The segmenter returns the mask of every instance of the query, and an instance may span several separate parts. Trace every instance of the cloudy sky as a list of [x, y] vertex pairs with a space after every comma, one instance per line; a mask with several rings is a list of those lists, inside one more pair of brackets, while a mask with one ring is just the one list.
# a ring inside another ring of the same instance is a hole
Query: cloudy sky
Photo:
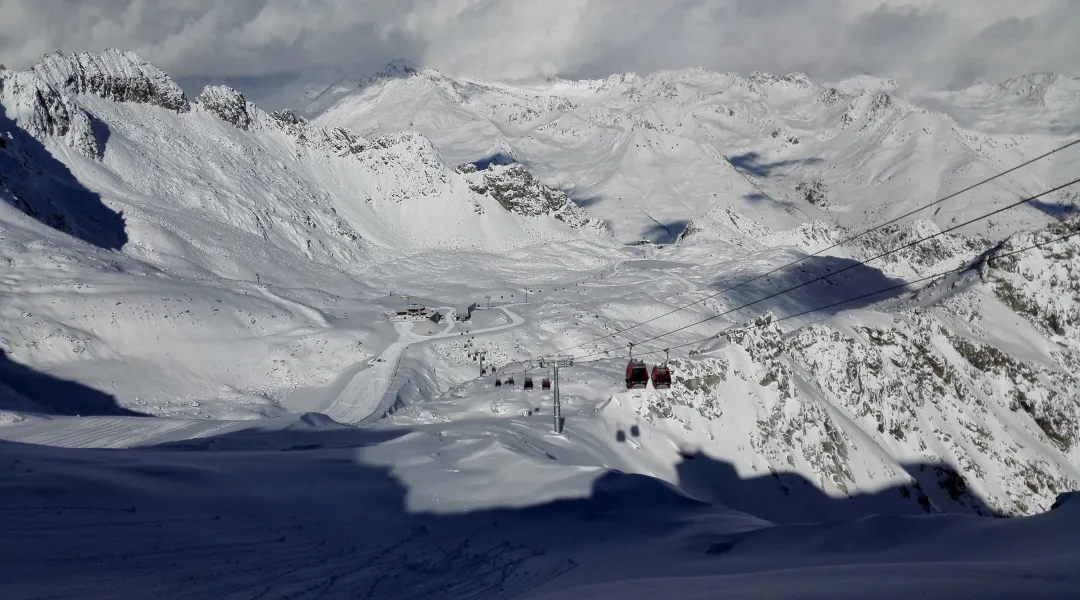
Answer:
[[265, 78], [313, 71], [362, 73], [377, 70], [392, 58], [404, 58], [452, 73], [499, 79], [515, 79], [554, 74], [593, 77], [629, 71], [642, 73], [694, 64], [721, 71], [803, 72], [824, 81], [861, 73], [893, 77], [910, 86], [959, 87], [978, 81], [994, 82], [1032, 71], [1054, 71], [1080, 75], [1080, 0], [329, 0], [3, 0], [0, 4], [0, 61], [13, 68], [26, 67], [51, 50], [98, 50], [108, 46], [134, 50], [179, 79]]

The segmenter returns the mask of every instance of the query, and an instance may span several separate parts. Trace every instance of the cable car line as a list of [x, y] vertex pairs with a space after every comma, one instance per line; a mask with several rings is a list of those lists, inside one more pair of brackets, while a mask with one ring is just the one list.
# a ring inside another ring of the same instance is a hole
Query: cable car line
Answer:
[[780, 266], [734, 285], [660, 315], [594, 339], [558, 350], [555, 354], [563, 353], [616, 336], [641, 326], [661, 319], [718, 296], [754, 282], [828, 251], [841, 246], [932, 207], [1000, 178], [1080, 143], [1080, 139], [1077, 139], [976, 183], [875, 226], [846, 238], [827, 247]]
[[[773, 319], [765, 323], [755, 323], [722, 331], [707, 337], [661, 349], [639, 352], [638, 356], [646, 356], [697, 345], [722, 337], [728, 337], [735, 332], [746, 331], [784, 321], [874, 296], [945, 276], [950, 274], [964, 272], [985, 263], [1007, 258], [1034, 249], [1039, 248], [1075, 237], [1080, 236], [1080, 230], [1069, 234], [1021, 248], [992, 256], [983, 255], [965, 265], [871, 292], [790, 315]], [[604, 362], [615, 358], [598, 358], [591, 360], [583, 360], [596, 354], [583, 356], [575, 361], [581, 363]]]
[[[774, 298], [860, 266], [864, 266], [869, 262], [887, 256], [971, 224], [991, 217], [1043, 197], [1080, 182], [1080, 177], [1071, 181], [1036, 195], [1018, 201], [920, 239], [912, 241], [893, 249], [862, 261], [858, 261], [839, 270], [815, 278], [750, 302], [735, 307], [695, 322], [635, 343], [639, 345], [647, 343], [690, 328], [770, 299]], [[579, 360], [609, 352], [610, 348], [606, 351], [600, 351], [578, 357], [574, 360]]]

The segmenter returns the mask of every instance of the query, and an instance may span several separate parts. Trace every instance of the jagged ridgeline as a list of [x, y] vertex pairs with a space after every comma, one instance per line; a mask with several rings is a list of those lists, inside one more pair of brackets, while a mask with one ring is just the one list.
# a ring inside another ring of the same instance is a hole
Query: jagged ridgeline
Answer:
[[[423, 134], [401, 132], [364, 138], [347, 128], [318, 126], [290, 111], [264, 112], [231, 87], [208, 86], [192, 101], [168, 75], [131, 52], [110, 50], [100, 53], [50, 54], [28, 71], [0, 71], [5, 146], [0, 177], [6, 201], [37, 220], [95, 245], [115, 249], [129, 244], [150, 256], [173, 252], [175, 244], [163, 242], [161, 229], [198, 247], [216, 245], [204, 232], [160, 213], [166, 206], [180, 208], [208, 222], [227, 223], [238, 242], [248, 237], [269, 243], [298, 257], [348, 268], [374, 249], [416, 250], [435, 246], [504, 249], [605, 234], [604, 228], [565, 202], [554, 202], [549, 189], [532, 184], [520, 202], [506, 204], [473, 191], [474, 185], [448, 164]], [[85, 207], [93, 206], [97, 214], [87, 217]]]

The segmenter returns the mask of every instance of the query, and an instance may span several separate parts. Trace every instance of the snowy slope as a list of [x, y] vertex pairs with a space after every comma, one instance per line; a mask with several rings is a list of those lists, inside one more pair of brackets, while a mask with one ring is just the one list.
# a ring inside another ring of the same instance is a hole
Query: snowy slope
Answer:
[[[395, 449], [417, 450], [438, 438], [429, 432], [380, 432], [335, 427], [308, 417], [249, 433], [139, 450], [75, 450], [4, 444], [5, 453], [18, 458], [2, 466], [0, 508], [7, 520], [0, 557], [9, 567], [2, 578], [7, 598], [74, 597], [144, 598], [160, 592], [175, 598], [367, 598], [371, 599], [610, 598], [713, 598], [719, 589], [731, 597], [907, 598], [911, 597], [1058, 598], [1074, 596], [1080, 586], [1074, 567], [1079, 558], [1073, 536], [1078, 523], [1076, 495], [1064, 496], [1055, 511], [1025, 519], [995, 520], [957, 516], [918, 517], [876, 516], [845, 522], [776, 526], [742, 513], [691, 499], [649, 478], [597, 470], [585, 497], [499, 510], [476, 509], [454, 514], [410, 510], [407, 499], [418, 492], [412, 483], [371, 455]], [[746, 481], [741, 490], [752, 494], [754, 481]]]
[[[601, 256], [610, 236], [586, 220], [559, 218], [575, 210], [538, 201], [538, 210], [512, 212], [490, 196], [474, 192], [470, 181], [448, 164], [422, 135], [397, 134], [366, 140], [345, 129], [317, 127], [290, 113], [266, 114], [229, 88], [210, 87], [190, 102], [168, 76], [130, 53], [111, 51], [100, 54], [49, 55], [30, 72], [0, 71], [0, 207], [5, 211], [2, 255], [8, 289], [0, 338], [12, 359], [108, 389], [134, 410], [172, 416], [255, 416], [280, 412], [272, 396], [299, 383], [323, 384], [347, 365], [370, 356], [355, 349], [361, 331], [326, 331], [337, 318], [310, 306], [333, 307], [344, 295], [366, 305], [352, 316], [379, 315], [399, 301], [390, 298], [373, 305], [371, 299], [411, 285], [401, 272], [428, 265], [450, 247], [482, 255], [554, 243], [595, 245]], [[368, 317], [364, 335], [393, 336], [393, 329]]]
[[[42, 143], [48, 148], [62, 137], [66, 142], [62, 159], [81, 183], [127, 217], [130, 243], [152, 257], [173, 253], [179, 261], [211, 252], [209, 247], [221, 242], [196, 226], [180, 229], [183, 220], [163, 213], [163, 204], [185, 213], [187, 219], [226, 226], [236, 245], [258, 245], [239, 241], [261, 238], [299, 258], [337, 266], [357, 263], [372, 243], [382, 247], [417, 249], [449, 246], [500, 249], [575, 237], [568, 228], [516, 218], [482, 196], [477, 196], [421, 135], [400, 133], [367, 141], [343, 129], [321, 129], [286, 114], [274, 116], [261, 111], [229, 88], [209, 87], [191, 104], [167, 76], [130, 53], [110, 51], [103, 54], [49, 55], [29, 73], [4, 73], [4, 105], [16, 108], [9, 118], [29, 132], [50, 134]], [[173, 252], [180, 238], [189, 247]], [[154, 231], [167, 222], [169, 231]]]
[[[895, 216], [1060, 145], [1077, 134], [1076, 79], [1047, 74], [953, 93], [907, 94], [892, 81], [861, 77], [833, 84], [817, 84], [800, 74], [778, 76], [756, 73], [750, 77], [691, 69], [581, 81], [553, 79], [535, 85], [507, 85], [452, 77], [407, 63], [395, 63], [376, 76], [336, 82], [306, 107], [319, 123], [352, 127], [366, 136], [408, 128], [423, 131], [447, 157], [463, 162], [501, 155], [526, 164], [546, 183], [567, 191], [596, 215], [610, 222], [622, 239], [672, 240], [688, 223], [717, 208], [729, 208], [772, 227], [789, 228], [801, 220], [822, 219], [831, 224], [853, 227]], [[1004, 178], [938, 210], [931, 218], [942, 228], [978, 210], [1053, 187], [1080, 164], [1080, 151], [1075, 151]], [[1057, 197], [1039, 209], [1026, 209], [964, 233], [1007, 232], [1042, 223], [1064, 210], [1067, 198]]]
[[[312, 98], [327, 112], [311, 122], [292, 111], [264, 112], [234, 89], [211, 85], [189, 100], [165, 74], [130, 53], [51, 55], [30, 72], [0, 72], [0, 441], [6, 454], [0, 512], [9, 519], [0, 586], [14, 598], [81, 595], [293, 598], [712, 597], [720, 589], [748, 597], [884, 595], [1075, 596], [1075, 491], [1080, 485], [1080, 238], [1051, 241], [1079, 230], [1057, 207], [1004, 213], [995, 226], [946, 234], [855, 269], [856, 262], [942, 231], [953, 221], [1076, 172], [1068, 154], [982, 191], [731, 291], [726, 288], [835, 243], [864, 221], [879, 221], [1063, 140], [1062, 124], [1076, 123], [1068, 78], [1053, 77], [915, 98], [888, 81], [863, 76], [826, 89], [799, 76], [738, 78], [697, 69], [589, 82], [550, 81], [530, 87], [457, 80], [403, 63], [362, 82], [344, 80]], [[578, 361], [561, 373], [565, 434], [552, 433], [552, 392], [521, 389], [524, 376], [550, 377], [534, 359], [572, 346]], [[628, 341], [652, 365], [672, 346], [673, 388], [628, 390], [621, 381]], [[1041, 246], [941, 280], [792, 318], [786, 317], [1040, 242]], [[1027, 131], [995, 131], [963, 118], [995, 109], [1025, 114]], [[446, 318], [403, 321], [394, 314], [416, 301]], [[762, 301], [778, 290], [843, 269], [838, 275]], [[646, 236], [670, 245], [620, 245], [611, 232], [630, 242]], [[464, 322], [451, 318], [472, 302], [480, 307]], [[705, 343], [695, 342], [735, 326], [746, 329]]]

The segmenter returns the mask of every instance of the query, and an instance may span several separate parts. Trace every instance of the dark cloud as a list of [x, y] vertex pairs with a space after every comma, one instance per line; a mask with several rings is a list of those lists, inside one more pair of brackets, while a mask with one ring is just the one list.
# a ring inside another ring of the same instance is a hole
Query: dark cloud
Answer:
[[0, 1], [0, 59], [11, 67], [27, 67], [48, 51], [113, 48], [132, 49], [184, 81], [294, 82], [298, 73], [351, 74], [375, 70], [393, 58], [403, 58], [458, 74], [509, 80], [555, 74], [595, 77], [628, 70], [641, 73], [694, 64], [721, 71], [805, 72], [815, 79], [835, 79], [861, 73], [892, 77], [910, 85], [937, 87], [968, 85], [978, 80], [996, 81], [1036, 70], [1076, 74], [1080, 45], [1080, 0], [757, 0], [27, 0]]

